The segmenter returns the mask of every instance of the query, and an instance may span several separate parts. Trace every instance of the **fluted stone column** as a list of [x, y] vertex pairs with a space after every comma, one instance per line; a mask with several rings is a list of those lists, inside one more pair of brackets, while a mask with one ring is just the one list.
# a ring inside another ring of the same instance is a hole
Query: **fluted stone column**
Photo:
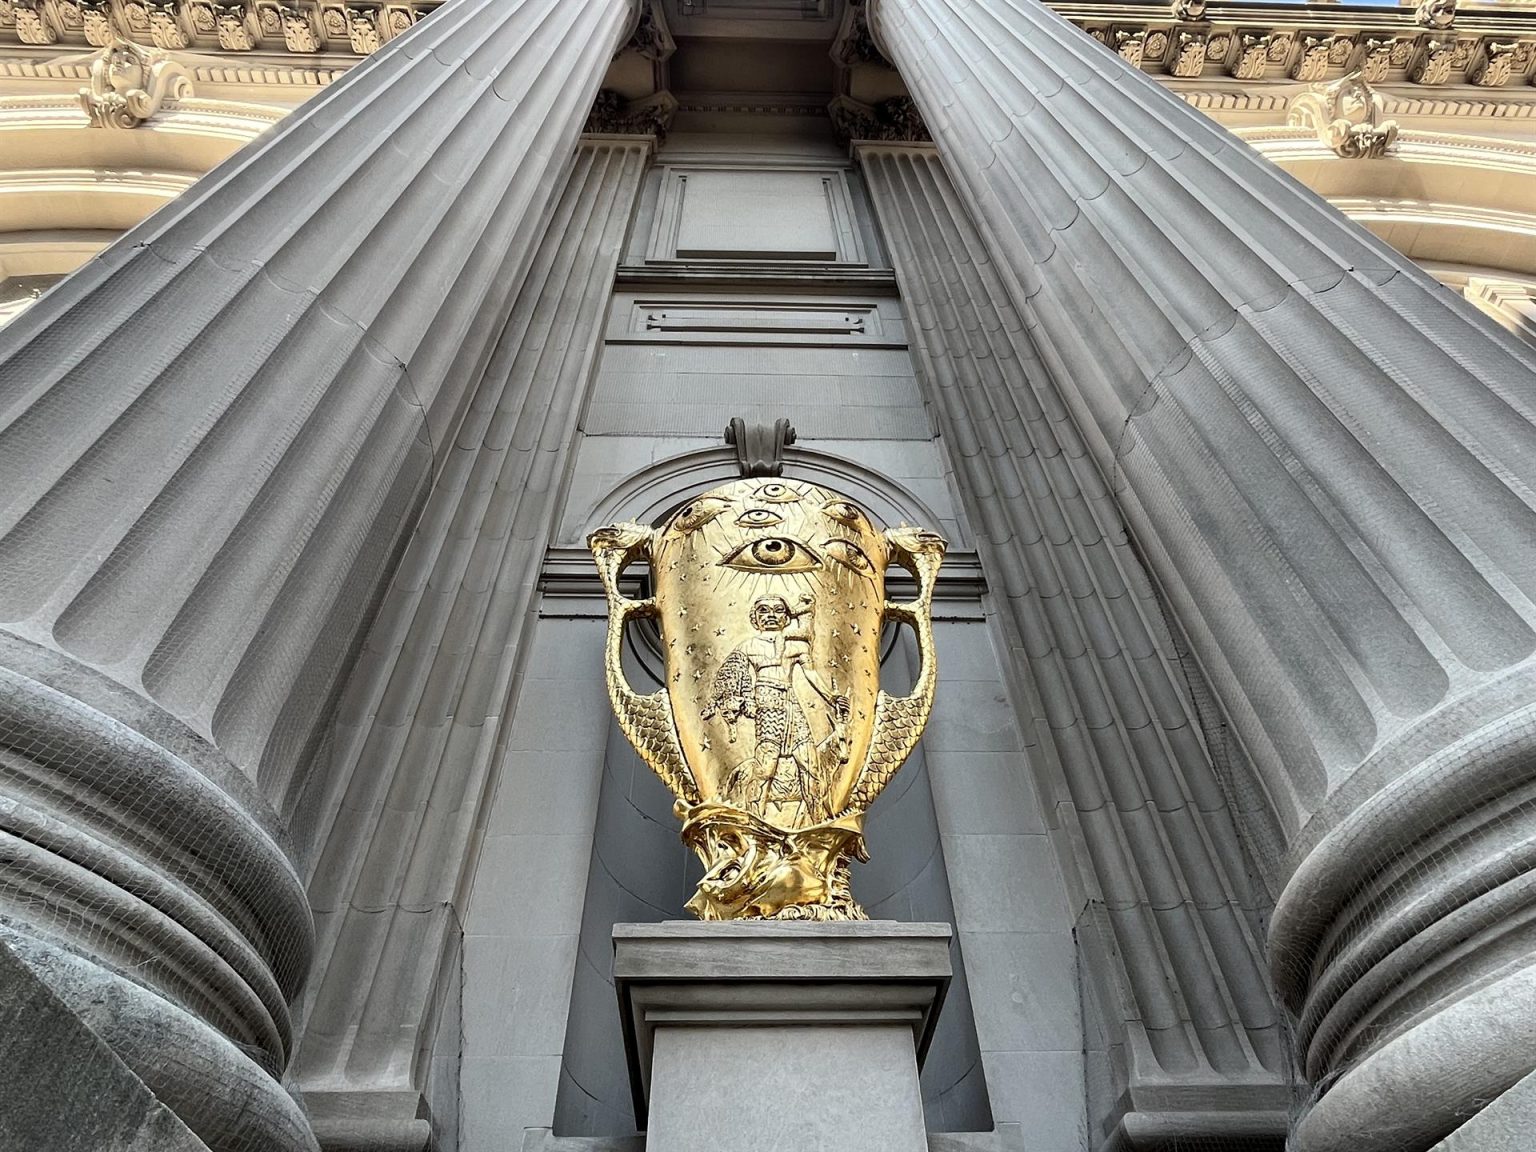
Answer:
[[326, 791], [311, 778], [339, 688], [507, 321], [604, 71], [633, 17], [630, 0], [452, 0], [64, 282], [0, 336], [0, 936], [213, 1150], [313, 1148], [309, 1125], [278, 1082], [293, 1044], [288, 1009], [309, 968], [314, 928], [287, 826], [302, 799]]
[[1184, 1140], [1285, 1134], [1291, 1093], [1281, 1020], [1265, 975], [1258, 929], [1260, 903], [1225, 795], [1209, 757], [1150, 581], [1119, 521], [1115, 502], [1067, 411], [1061, 388], [1035, 355], [1026, 330], [931, 144], [859, 143], [856, 150], [898, 275], [914, 359], [943, 436], [993, 590], [994, 619], [1007, 646], [1023, 745], [1042, 792], [1053, 797], [1052, 824], [1068, 844], [1064, 866], [1076, 898], [1080, 979], [1092, 987], [1107, 1037], [1101, 1045], [1109, 1079], [1088, 1101], [1096, 1149], [1110, 1132]]
[[1232, 788], [1260, 796], [1279, 843], [1251, 842], [1277, 903], [1268, 941], [1273, 976], [1295, 1018], [1302, 1065], [1316, 1096], [1294, 1137], [1302, 1152], [1422, 1151], [1536, 1066], [1536, 885], [1531, 884], [1536, 807], [1529, 771], [1536, 748], [1536, 373], [1529, 351], [1247, 148], [1034, 0], [869, 0], [872, 31], [908, 82], [1044, 371], [1055, 382], [1181, 626], [1253, 773]]

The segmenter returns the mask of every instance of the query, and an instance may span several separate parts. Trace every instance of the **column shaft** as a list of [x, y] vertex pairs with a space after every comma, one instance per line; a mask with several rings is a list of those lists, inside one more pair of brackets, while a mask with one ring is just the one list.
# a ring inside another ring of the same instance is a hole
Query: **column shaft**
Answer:
[[1091, 909], [1077, 924], [1085, 970], [1121, 1058], [1110, 1101], [1089, 1102], [1109, 1127], [1155, 1121], [1175, 1132], [1188, 1115], [1215, 1105], [1234, 1134], [1267, 1123], [1269, 1133], [1283, 1135], [1289, 1093], [1277, 1010], [1266, 979], [1256, 928], [1258, 904], [1224, 793], [1210, 765], [1161, 625], [1160, 611], [1094, 461], [1088, 458], [1056, 384], [1038, 360], [976, 231], [931, 146], [860, 144], [857, 150], [900, 281], [919, 371], [936, 411], [979, 542], [1010, 651], [1022, 732], [1044, 794], [1059, 797], [1053, 814], [1070, 839], [1079, 871], [1073, 883]]
[[1536, 999], [1520, 994], [1519, 973], [1529, 962], [1526, 843], [1536, 841], [1536, 807], [1525, 793], [1536, 728], [1536, 375], [1527, 349], [1141, 73], [1032, 0], [871, 0], [872, 28], [908, 81], [1045, 373], [1054, 379], [1182, 627], [1248, 761], [1281, 840], [1272, 854], [1254, 837], [1261, 868], [1278, 900], [1269, 942], [1273, 976], [1294, 1011], [1306, 1074], [1327, 1087], [1298, 1130], [1304, 1152], [1423, 1149], [1536, 1064], [1536, 1050], [1511, 1041], [1471, 1067], [1443, 1068], [1429, 1037], [1485, 1023], [1489, 1000], [1474, 989], [1512, 978], [1506, 1013], [1536, 1022]]
[[310, 893], [318, 924], [319, 954], [295, 1070], [307, 1100], [323, 1093], [418, 1091], [416, 1060], [443, 986], [443, 967], [458, 962], [459, 901], [472, 834], [502, 740], [523, 637], [598, 348], [615, 269], [651, 144], [650, 137], [604, 137], [584, 141], [569, 181], [541, 229], [543, 238], [493, 359], [393, 584], [337, 717], [337, 766], [304, 809], [313, 814], [294, 834], [316, 843], [316, 870]]
[[0, 336], [0, 726], [0, 932], [213, 1149], [312, 1147], [314, 1137], [277, 1080], [292, 1044], [286, 1008], [308, 971], [314, 929], [286, 826], [300, 802], [325, 791], [326, 734], [338, 695], [434, 478], [445, 469], [572, 161], [579, 130], [631, 11], [630, 0], [451, 0], [61, 284]]

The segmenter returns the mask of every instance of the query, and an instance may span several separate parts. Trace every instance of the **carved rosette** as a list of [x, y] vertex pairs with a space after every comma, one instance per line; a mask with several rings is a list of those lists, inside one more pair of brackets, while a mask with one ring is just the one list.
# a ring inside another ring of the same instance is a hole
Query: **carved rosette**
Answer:
[[[849, 891], [848, 861], [866, 858], [862, 835], [863, 814], [913, 749], [929, 714], [936, 680], [930, 614], [934, 583], [945, 547], [940, 536], [914, 528], [878, 531], [865, 512], [844, 497], [807, 483], [767, 478], [738, 481], [694, 498], [658, 529], [628, 523], [599, 530], [589, 540], [609, 597], [608, 687], [621, 726], [641, 755], [677, 796], [683, 838], [701, 858], [707, 871], [688, 907], [702, 919], [863, 919]], [[665, 691], [642, 697], [629, 687], [620, 662], [625, 624], [638, 616], [657, 620], [666, 661]], [[880, 635], [886, 622], [913, 626], [923, 659], [911, 694], [895, 698], [879, 689]], [[618, 575], [626, 563], [643, 557], [648, 563], [655, 595], [639, 602], [618, 593]], [[883, 574], [894, 561], [918, 578], [919, 596], [911, 604], [887, 601]]]

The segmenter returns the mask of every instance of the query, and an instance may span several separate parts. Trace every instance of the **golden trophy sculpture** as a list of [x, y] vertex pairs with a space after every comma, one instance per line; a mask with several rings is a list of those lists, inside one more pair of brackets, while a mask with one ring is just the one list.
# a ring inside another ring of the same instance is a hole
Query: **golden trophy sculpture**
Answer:
[[[809, 483], [766, 478], [736, 481], [695, 497], [659, 528], [626, 523], [599, 529], [588, 538], [609, 599], [606, 685], [621, 727], [642, 757], [676, 795], [683, 840], [701, 857], [707, 872], [687, 907], [702, 919], [865, 920], [849, 891], [849, 858], [868, 859], [862, 836], [863, 814], [916, 745], [930, 712], [936, 677], [930, 603], [946, 543], [931, 531], [902, 527], [880, 532], [854, 502]], [[639, 616], [658, 620], [666, 667], [665, 691], [643, 696], [630, 688], [620, 663], [625, 626]], [[911, 695], [896, 698], [879, 689], [879, 646], [885, 621], [906, 622], [917, 635], [922, 665]], [[641, 555], [649, 562], [654, 596], [638, 601], [619, 593], [619, 574]], [[918, 596], [910, 603], [887, 602], [884, 575], [894, 561], [917, 578]]]

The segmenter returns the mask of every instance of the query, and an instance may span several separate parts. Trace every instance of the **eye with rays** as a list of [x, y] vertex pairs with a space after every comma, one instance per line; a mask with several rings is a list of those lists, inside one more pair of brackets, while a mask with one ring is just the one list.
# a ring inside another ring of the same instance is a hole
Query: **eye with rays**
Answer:
[[874, 565], [864, 551], [851, 541], [837, 538], [826, 540], [823, 546], [827, 555], [863, 576], [873, 576], [875, 570]]
[[755, 498], [767, 503], [793, 503], [801, 500], [801, 494], [786, 484], [775, 482], [771, 482], [762, 485], [755, 490], [754, 494]]
[[832, 519], [840, 523], [851, 526], [856, 526], [862, 524], [863, 518], [862, 511], [850, 502], [842, 500], [830, 500], [823, 507], [823, 512]]
[[782, 537], [769, 537], [741, 545], [719, 561], [720, 565], [742, 571], [757, 573], [797, 573], [810, 571], [821, 567], [821, 561], [807, 546], [797, 541]]
[[730, 501], [723, 498], [706, 496], [695, 500], [686, 505], [674, 516], [671, 526], [671, 530], [680, 534], [687, 534], [705, 525], [723, 513], [730, 506]]
[[735, 522], [738, 526], [746, 528], [765, 528], [780, 525], [783, 521], [783, 516], [769, 509], [763, 508], [755, 508], [747, 511], [737, 518]]

